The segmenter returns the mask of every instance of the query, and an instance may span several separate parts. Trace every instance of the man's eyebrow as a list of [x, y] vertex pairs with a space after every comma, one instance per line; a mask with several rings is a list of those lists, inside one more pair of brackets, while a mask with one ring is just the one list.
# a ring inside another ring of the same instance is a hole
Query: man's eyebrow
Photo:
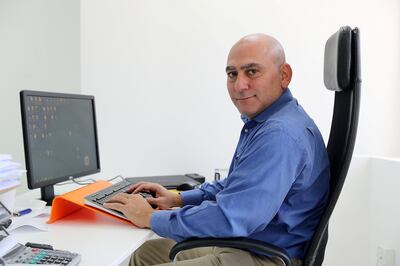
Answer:
[[[245, 70], [251, 68], [262, 68], [262, 65], [257, 63], [249, 63], [247, 64], [246, 64], [240, 67], [241, 70]], [[232, 66], [227, 66], [225, 69], [226, 72], [233, 71], [237, 70], [236, 69], [236, 67]]]
[[236, 67], [232, 66], [227, 66], [225, 69], [226, 72], [232, 71], [236, 70]]
[[240, 67], [241, 70], [243, 70], [251, 68], [261, 68], [262, 66], [261, 64], [255, 63], [248, 63], [250, 64], [246, 64]]

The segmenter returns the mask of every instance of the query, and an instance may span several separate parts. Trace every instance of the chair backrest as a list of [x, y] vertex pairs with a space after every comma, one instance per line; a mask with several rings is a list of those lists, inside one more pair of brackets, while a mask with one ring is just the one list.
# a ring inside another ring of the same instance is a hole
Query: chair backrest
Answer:
[[326, 87], [330, 90], [335, 91], [334, 107], [331, 128], [327, 148], [330, 164], [330, 194], [328, 202], [316, 231], [312, 239], [309, 244], [304, 260], [304, 265], [321, 265], [323, 260], [328, 237], [328, 226], [329, 220], [343, 186], [351, 160], [356, 137], [359, 113], [361, 81], [360, 70], [359, 31], [360, 30], [346, 26], [341, 28], [327, 40], [325, 47], [324, 74], [324, 82]]

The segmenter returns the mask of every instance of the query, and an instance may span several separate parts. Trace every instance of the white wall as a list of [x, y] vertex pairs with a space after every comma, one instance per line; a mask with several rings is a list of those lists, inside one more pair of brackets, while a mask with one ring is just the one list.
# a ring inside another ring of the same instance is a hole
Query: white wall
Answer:
[[400, 265], [400, 201], [399, 197], [400, 177], [400, 158], [396, 159], [380, 158], [373, 158], [371, 161], [371, 165], [369, 174], [371, 177], [371, 192], [370, 196], [371, 212], [370, 218], [371, 226], [371, 230], [369, 230], [371, 236], [370, 249], [370, 254], [376, 259], [377, 247], [380, 246], [387, 249], [391, 249], [395, 250], [396, 257], [395, 261], [396, 265]]
[[231, 103], [226, 92], [224, 68], [227, 54], [232, 44], [243, 35], [256, 32], [266, 32], [278, 38], [285, 47], [288, 61], [293, 67], [294, 75], [291, 87], [292, 91], [319, 126], [326, 140], [329, 133], [333, 95], [324, 89], [322, 77], [324, 44], [327, 38], [342, 25], [358, 26], [361, 32], [362, 73], [363, 79], [359, 130], [355, 153], [365, 156], [354, 159], [341, 197], [330, 224], [330, 237], [324, 265], [375, 265], [377, 245], [395, 249], [399, 255], [397, 226], [400, 221], [398, 212], [384, 212], [386, 206], [396, 209], [395, 189], [400, 186], [398, 166], [392, 165], [386, 172], [393, 170], [392, 174], [379, 175], [386, 164], [369, 158], [375, 156], [400, 156], [400, 143], [398, 139], [400, 128], [398, 99], [400, 95], [400, 51], [400, 4], [397, 0], [307, 1], [250, 1], [206, 0], [201, 1], [171, 0], [167, 1], [87, 0], [81, 2], [81, 34], [82, 92], [96, 95], [102, 169], [102, 177], [109, 177], [119, 173], [130, 176], [192, 172], [198, 172], [211, 177], [213, 169], [228, 166], [242, 125], [237, 112]]
[[[79, 27], [80, 23], [79, 10], [79, 0], [0, 0], [0, 96], [0, 126], [1, 130], [0, 147], [0, 153], [11, 153], [15, 160], [24, 164], [23, 144], [19, 102], [19, 90], [28, 89], [70, 92], [80, 92], [80, 52]], [[18, 189], [26, 190], [26, 181], [23, 177], [24, 184]]]
[[371, 159], [367, 157], [354, 157], [351, 164], [346, 180], [336, 206], [330, 219], [328, 243], [326, 249], [324, 264], [326, 266], [370, 266], [375, 265], [375, 252], [371, 253], [371, 196], [371, 180], [373, 179], [369, 174], [371, 171]]
[[82, 92], [96, 95], [103, 176], [111, 176], [118, 173], [129, 175], [145, 175], [189, 172], [194, 171], [211, 176], [214, 168], [228, 166], [242, 125], [237, 112], [231, 103], [226, 92], [224, 68], [227, 54], [232, 44], [243, 35], [256, 32], [265, 32], [276, 36], [286, 48], [288, 62], [292, 64], [294, 75], [291, 87], [293, 92], [320, 127], [326, 140], [330, 123], [333, 94], [324, 89], [322, 77], [324, 44], [327, 38], [342, 25], [358, 26], [361, 30], [362, 66], [363, 79], [360, 124], [356, 153], [391, 156], [399, 154], [399, 123], [397, 115], [400, 107], [395, 103], [400, 93], [396, 85], [400, 84], [399, 69], [399, 2], [395, 0], [382, 2], [377, 0], [363, 1], [267, 1], [197, 1], [175, 0], [165, 1], [87, 0], [81, 2], [81, 30]]
[[358, 157], [354, 157], [341, 195], [339, 199], [330, 221], [330, 232], [324, 265], [329, 266], [342, 265], [363, 266], [384, 265], [382, 264], [377, 264], [377, 250], [379, 246], [390, 250], [395, 250], [396, 257], [395, 261], [396, 265], [400, 265], [400, 203], [398, 189], [400, 185], [399, 175], [400, 171], [400, 160], [380, 157]]
[[[97, 113], [103, 178], [120, 173], [127, 175], [142, 175], [195, 172], [211, 176], [213, 168], [228, 166], [242, 125], [237, 112], [230, 102], [225, 87], [224, 67], [230, 46], [243, 35], [256, 32], [265, 32], [276, 36], [286, 48], [287, 58], [295, 71], [291, 87], [293, 92], [320, 127], [327, 139], [331, 115], [332, 95], [323, 89], [322, 72], [324, 42], [341, 25], [358, 26], [361, 30], [362, 66], [363, 81], [360, 121], [356, 153], [367, 155], [400, 156], [398, 105], [400, 57], [400, 4], [397, 0], [307, 1], [218, 1], [206, 0], [198, 1], [176, 0], [163, 1], [99, 0], [0, 0], [0, 89], [1, 93], [0, 116], [1, 132], [0, 153], [13, 153], [16, 160], [23, 162], [23, 155], [18, 96], [19, 90], [28, 88], [77, 93], [82, 84], [82, 93], [96, 95]], [[395, 249], [399, 255], [398, 228], [400, 217], [396, 196], [400, 181], [398, 177], [399, 163], [375, 158], [355, 158], [341, 197], [332, 218], [325, 265], [374, 265], [377, 245]]]

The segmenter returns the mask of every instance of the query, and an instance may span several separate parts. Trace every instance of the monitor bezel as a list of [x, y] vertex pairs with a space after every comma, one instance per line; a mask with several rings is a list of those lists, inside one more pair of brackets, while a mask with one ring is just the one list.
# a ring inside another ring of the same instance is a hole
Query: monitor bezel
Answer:
[[[90, 95], [77, 94], [61, 93], [43, 91], [23, 90], [20, 93], [21, 119], [22, 119], [23, 138], [25, 155], [25, 160], [27, 172], [27, 178], [28, 188], [31, 189], [41, 188], [53, 185], [68, 180], [72, 177], [72, 178], [76, 178], [100, 172], [101, 169], [100, 164], [99, 148], [98, 141], [97, 125], [96, 114], [95, 101], [94, 96]], [[27, 122], [25, 105], [27, 97], [31, 96], [38, 97], [62, 98], [90, 100], [92, 104], [93, 117], [96, 155], [97, 168], [92, 170], [80, 172], [70, 175], [55, 177], [54, 179], [43, 181], [37, 181], [33, 175], [32, 170], [32, 163], [31, 159], [32, 153], [30, 149], [28, 131], [27, 127], [28, 123]]]

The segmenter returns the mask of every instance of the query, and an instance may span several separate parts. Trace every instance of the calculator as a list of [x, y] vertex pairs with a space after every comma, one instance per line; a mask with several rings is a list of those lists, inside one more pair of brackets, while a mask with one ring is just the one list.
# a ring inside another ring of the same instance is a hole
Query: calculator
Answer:
[[11, 251], [6, 254], [3, 258], [7, 264], [32, 264], [37, 265], [42, 264], [61, 265], [76, 266], [80, 261], [81, 257], [79, 254], [67, 251], [61, 250], [56, 250], [37, 248], [33, 248], [18, 244]]

